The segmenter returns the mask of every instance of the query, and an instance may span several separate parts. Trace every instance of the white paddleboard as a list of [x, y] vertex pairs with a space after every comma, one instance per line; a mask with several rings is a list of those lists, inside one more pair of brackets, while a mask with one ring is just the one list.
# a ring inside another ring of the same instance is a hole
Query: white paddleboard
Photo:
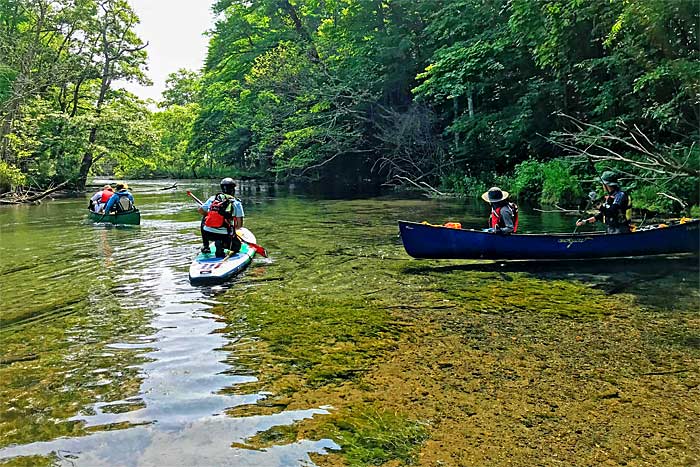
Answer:
[[[211, 253], [207, 254], [201, 253], [194, 259], [190, 266], [189, 273], [189, 280], [192, 285], [199, 285], [216, 284], [221, 283], [235, 276], [244, 270], [250, 263], [255, 255], [255, 250], [242, 241], [242, 248], [237, 254], [228, 254], [228, 249], [226, 258], [216, 258], [216, 249], [214, 242], [210, 242]], [[242, 239], [252, 243], [256, 243], [256, 238], [247, 228], [242, 228], [236, 231]]]

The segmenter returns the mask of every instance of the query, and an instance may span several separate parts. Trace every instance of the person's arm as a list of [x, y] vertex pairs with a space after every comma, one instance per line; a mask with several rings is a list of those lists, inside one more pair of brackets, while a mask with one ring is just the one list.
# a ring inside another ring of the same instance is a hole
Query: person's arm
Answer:
[[597, 221], [602, 221], [603, 219], [603, 212], [601, 208], [598, 213], [595, 214], [595, 215], [585, 219], [580, 220], [576, 222], [576, 226], [581, 226], [587, 223], [594, 223]]
[[509, 234], [513, 232], [514, 228], [513, 213], [509, 206], [505, 206], [501, 209], [500, 214], [504, 224], [504, 227], [496, 227], [496, 232], [504, 234]]
[[107, 202], [103, 209], [105, 213], [109, 213], [109, 212], [119, 198], [119, 195], [115, 194], [113, 194]]
[[233, 216], [234, 214], [234, 229], [239, 229], [243, 226], [244, 216], [245, 216], [241, 201], [234, 202]]
[[96, 202], [101, 199], [102, 193], [103, 192], [98, 192], [92, 196], [90, 200], [94, 202]]
[[208, 198], [203, 204], [198, 207], [198, 213], [203, 216], [206, 216], [208, 212], [213, 198]]

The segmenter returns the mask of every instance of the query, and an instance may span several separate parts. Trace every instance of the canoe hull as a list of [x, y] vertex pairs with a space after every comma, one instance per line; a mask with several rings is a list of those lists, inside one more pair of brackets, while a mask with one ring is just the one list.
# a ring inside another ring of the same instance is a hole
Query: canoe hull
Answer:
[[700, 249], [700, 221], [695, 220], [682, 224], [625, 234], [609, 235], [602, 233], [558, 234], [525, 234], [503, 235], [472, 230], [450, 228], [403, 221], [399, 221], [400, 234], [407, 253], [412, 257], [426, 259], [576, 259], [639, 256], [684, 253], [697, 253]]
[[89, 210], [88, 211], [88, 218], [95, 222], [100, 222], [124, 225], [140, 225], [140, 211], [137, 209], [124, 213], [102, 215]]
[[[189, 273], [189, 280], [192, 285], [213, 285], [225, 282], [236, 276], [246, 269], [251, 262], [256, 253], [254, 249], [243, 243], [239, 252], [226, 258], [215, 258], [216, 247], [213, 241], [210, 245], [212, 253], [207, 255], [200, 253], [193, 261], [190, 266]], [[242, 228], [238, 232], [241, 237], [247, 241], [254, 243], [256, 242], [254, 235], [248, 229]]]

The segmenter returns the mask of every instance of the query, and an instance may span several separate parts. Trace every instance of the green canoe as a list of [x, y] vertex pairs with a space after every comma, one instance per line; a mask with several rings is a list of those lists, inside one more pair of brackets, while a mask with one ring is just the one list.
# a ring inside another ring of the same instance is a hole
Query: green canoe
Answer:
[[137, 208], [130, 211], [113, 214], [107, 214], [105, 215], [96, 213], [88, 209], [88, 218], [93, 221], [98, 222], [106, 222], [115, 224], [138, 225], [140, 224], [140, 212]]

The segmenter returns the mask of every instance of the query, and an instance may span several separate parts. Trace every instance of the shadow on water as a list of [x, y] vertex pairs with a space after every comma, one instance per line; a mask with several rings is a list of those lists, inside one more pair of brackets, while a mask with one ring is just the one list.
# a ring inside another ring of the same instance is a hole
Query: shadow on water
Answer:
[[521, 272], [544, 276], [576, 273], [587, 274], [598, 274], [633, 273], [656, 276], [676, 272], [690, 272], [697, 271], [700, 266], [699, 258], [695, 255], [679, 256], [632, 257], [599, 259], [553, 260], [494, 260], [476, 261], [465, 264], [453, 264], [445, 266], [413, 266], [405, 268], [407, 273], [416, 273], [429, 269], [436, 272], [467, 271], [494, 272]]
[[607, 294], [632, 293], [640, 304], [659, 307], [667, 305], [669, 298], [690, 297], [697, 299], [698, 291], [697, 277], [700, 270], [700, 260], [697, 255], [676, 255], [670, 256], [636, 257], [578, 260], [552, 260], [474, 261], [464, 264], [408, 266], [403, 270], [408, 274], [423, 274], [429, 272], [437, 275], [458, 272], [470, 272], [497, 273], [504, 281], [514, 281], [512, 274], [522, 274], [544, 280], [559, 280], [563, 279], [583, 282], [595, 289], [599, 289]]

